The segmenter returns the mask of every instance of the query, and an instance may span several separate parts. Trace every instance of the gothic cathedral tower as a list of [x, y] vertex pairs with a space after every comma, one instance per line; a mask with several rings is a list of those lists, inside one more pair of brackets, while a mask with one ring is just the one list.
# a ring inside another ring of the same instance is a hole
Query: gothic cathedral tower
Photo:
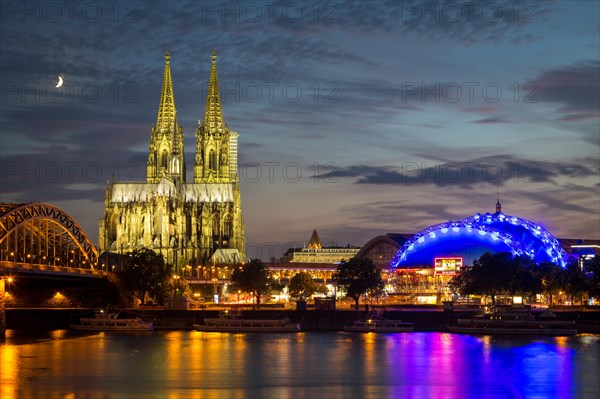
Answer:
[[167, 176], [176, 182], [185, 182], [186, 178], [185, 167], [183, 135], [182, 127], [177, 123], [176, 110], [174, 98], [170, 67], [170, 54], [167, 50], [165, 57], [165, 65], [162, 88], [156, 125], [153, 126], [151, 131], [150, 144], [147, 166], [147, 183], [158, 183], [163, 176]]
[[224, 121], [221, 104], [216, 63], [216, 53], [213, 49], [212, 56], [212, 63], [209, 80], [203, 123], [199, 123], [196, 135], [196, 155], [194, 165], [194, 183], [200, 183], [238, 183], [237, 166], [237, 142], [238, 134], [228, 128]]
[[176, 266], [180, 264], [237, 263], [245, 261], [245, 245], [238, 171], [237, 166], [237, 133], [229, 129], [223, 118], [216, 64], [216, 51], [212, 52], [212, 61], [203, 123], [199, 123], [196, 135], [193, 182], [186, 182], [183, 131], [177, 119], [170, 65], [171, 58], [168, 50], [165, 57], [165, 66], [156, 124], [152, 127], [146, 169], [146, 182], [110, 182], [106, 192], [104, 215], [99, 224], [99, 250], [125, 253], [141, 247], [151, 248], [165, 257], [166, 261]]

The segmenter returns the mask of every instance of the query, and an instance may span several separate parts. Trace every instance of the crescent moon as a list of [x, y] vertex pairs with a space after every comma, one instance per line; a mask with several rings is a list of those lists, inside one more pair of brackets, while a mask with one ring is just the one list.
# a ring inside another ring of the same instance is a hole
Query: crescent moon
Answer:
[[60, 88], [63, 84], [63, 78], [60, 76], [58, 76], [58, 80], [59, 78], [57, 85], [56, 83], [56, 88]]

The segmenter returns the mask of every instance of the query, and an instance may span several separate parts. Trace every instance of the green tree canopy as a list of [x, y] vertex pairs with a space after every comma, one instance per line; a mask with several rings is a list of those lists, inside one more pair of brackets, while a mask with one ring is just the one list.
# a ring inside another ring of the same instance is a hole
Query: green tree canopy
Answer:
[[535, 264], [529, 257], [514, 257], [509, 253], [499, 253], [493, 254], [486, 252], [479, 259], [475, 260], [472, 267], [466, 267], [459, 276], [454, 277], [449, 284], [452, 289], [464, 295], [486, 295], [491, 297], [493, 305], [496, 301], [496, 296], [500, 294], [511, 295], [519, 294], [525, 295], [537, 292], [540, 288], [540, 284], [538, 278], [533, 274]]
[[381, 276], [381, 270], [374, 265], [373, 261], [367, 258], [353, 258], [346, 262], [342, 262], [338, 267], [334, 277], [337, 282], [339, 287], [346, 291], [347, 295], [355, 300], [356, 307], [358, 310], [359, 299], [361, 295], [379, 289], [384, 285]]
[[550, 262], [541, 262], [535, 269], [535, 273], [540, 280], [541, 284], [541, 292], [542, 292], [550, 296], [550, 304], [553, 304], [553, 295], [560, 291], [565, 290], [567, 283], [567, 272], [560, 266]]
[[323, 286], [316, 283], [308, 273], [304, 272], [300, 272], [292, 277], [290, 281], [289, 288], [289, 292], [291, 297], [296, 300], [301, 301], [308, 299], [313, 295], [318, 292], [319, 293], [323, 293]]
[[165, 263], [163, 256], [147, 248], [135, 250], [130, 254], [130, 259], [129, 266], [126, 271], [122, 273], [122, 278], [126, 289], [143, 302], [147, 294], [157, 302], [161, 302], [167, 292], [171, 275], [171, 266]]
[[239, 290], [250, 293], [256, 300], [257, 307], [260, 307], [260, 299], [262, 295], [270, 292], [272, 288], [273, 284], [268, 272], [267, 266], [259, 259], [252, 259], [250, 262], [245, 264], [234, 270], [231, 277], [232, 287], [235, 290]]

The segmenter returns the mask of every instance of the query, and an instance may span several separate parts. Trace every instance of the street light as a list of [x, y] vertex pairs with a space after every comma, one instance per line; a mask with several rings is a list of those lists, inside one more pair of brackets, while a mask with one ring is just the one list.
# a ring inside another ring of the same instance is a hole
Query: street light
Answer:
[[176, 292], [177, 288], [176, 288], [178, 284], [177, 283], [180, 278], [180, 276], [178, 275], [173, 275], [172, 280], [173, 278], [173, 296], [174, 298], [176, 296]]
[[[0, 339], [5, 337], [6, 327], [5, 298], [5, 293], [6, 295], [5, 286], [5, 280], [4, 276], [0, 276]], [[12, 283], [12, 278], [7, 276], [6, 280], [8, 283]]]

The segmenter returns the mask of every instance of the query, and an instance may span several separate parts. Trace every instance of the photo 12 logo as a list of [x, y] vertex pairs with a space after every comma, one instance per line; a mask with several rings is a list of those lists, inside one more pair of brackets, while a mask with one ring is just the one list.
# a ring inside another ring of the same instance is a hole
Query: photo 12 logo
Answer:
[[282, 181], [288, 183], [298, 183], [304, 178], [312, 178], [314, 183], [338, 183], [337, 175], [339, 168], [335, 162], [328, 162], [322, 163], [316, 162], [309, 166], [303, 168], [302, 165], [296, 162], [289, 162], [281, 163], [277, 161], [266, 161], [264, 162], [249, 162], [241, 165], [239, 169], [240, 171], [240, 179], [245, 182], [250, 183], [257, 183], [261, 182], [274, 183]]
[[16, 1], [1, 1], [0, 5], [1, 23], [13, 22], [28, 23], [74, 23], [78, 22], [89, 23], [137, 23], [140, 19], [140, 3], [135, 1]]
[[444, 23], [448, 24], [481, 22], [490, 24], [501, 23], [528, 24], [540, 22], [539, 13], [539, 2], [531, 1], [500, 2], [494, 1], [404, 1], [401, 6], [400, 15], [401, 22], [406, 23], [417, 21], [424, 24], [429, 23]]
[[466, 81], [464, 82], [438, 82], [432, 83], [420, 82], [403, 82], [400, 87], [402, 95], [402, 102], [432, 102], [439, 103], [443, 102], [452, 103], [466, 102], [471, 103], [481, 102], [490, 103], [498, 103], [508, 92], [513, 102], [518, 103], [535, 103], [539, 102], [538, 94], [539, 92], [539, 86], [534, 82], [527, 82], [523, 83], [515, 82], [510, 85], [504, 86], [497, 82], [484, 82]]
[[[224, 104], [229, 103], [274, 103], [278, 102], [293, 103], [297, 103], [304, 99], [310, 102], [327, 104], [328, 103], [339, 103], [339, 85], [335, 82], [314, 82], [309, 85], [303, 85], [297, 82], [257, 82], [254, 81], [250, 82], [237, 82], [231, 83], [223, 82], [219, 84], [219, 89], [221, 100]], [[209, 82], [202, 85], [202, 95], [205, 97], [208, 91]]]
[[139, 86], [132, 81], [114, 82], [103, 84], [91, 81], [84, 82], [72, 81], [66, 76], [58, 75], [54, 81], [41, 82], [13, 81], [2, 81], [0, 85], [0, 102], [4, 104], [11, 103], [29, 103], [33, 104], [48, 103], [73, 103], [77, 102], [96, 103], [103, 101], [118, 103], [139, 103]]
[[0, 163], [0, 184], [37, 184], [41, 183], [62, 184], [85, 183], [97, 183], [110, 178], [128, 180], [138, 179], [142, 170], [139, 165], [135, 163], [128, 163], [122, 164], [116, 163], [108, 166], [95, 162], [88, 162], [84, 163], [74, 162], [16, 162], [4, 161]]
[[340, 5], [336, 2], [325, 2], [313, 1], [309, 2], [269, 1], [264, 2], [250, 1], [201, 1], [200, 6], [200, 22], [218, 22], [222, 24], [259, 24], [288, 23], [292, 24], [301, 22], [306, 23], [324, 23], [329, 24], [338, 22], [340, 17]]

